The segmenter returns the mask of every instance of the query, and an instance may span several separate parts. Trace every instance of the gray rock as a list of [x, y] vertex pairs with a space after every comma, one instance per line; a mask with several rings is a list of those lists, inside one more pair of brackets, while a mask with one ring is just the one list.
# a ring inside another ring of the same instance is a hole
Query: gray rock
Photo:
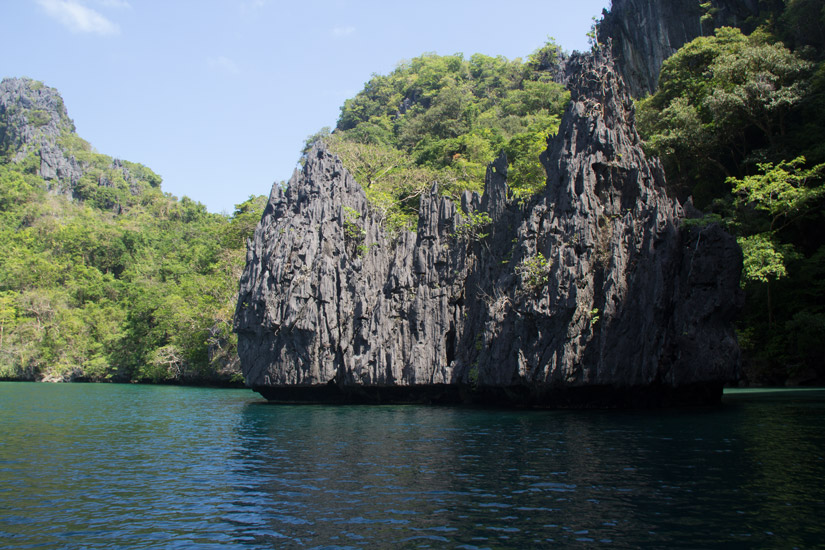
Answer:
[[[240, 360], [247, 384], [269, 398], [284, 401], [448, 402], [471, 401], [545, 407], [639, 405], [718, 400], [722, 385], [739, 377], [739, 352], [732, 326], [740, 301], [741, 254], [733, 238], [717, 226], [679, 229], [682, 208], [664, 192], [664, 175], [658, 161], [645, 158], [634, 125], [634, 107], [605, 51], [591, 56], [574, 55], [566, 64], [572, 101], [542, 160], [548, 172], [547, 190], [526, 207], [509, 200], [504, 157], [489, 166], [483, 197], [466, 192], [459, 207], [438, 194], [437, 185], [421, 200], [418, 228], [391, 241], [373, 214], [360, 187], [337, 159], [319, 143], [310, 151], [304, 170], [294, 175], [285, 191], [276, 186], [248, 250], [235, 319]], [[491, 225], [473, 231], [467, 224], [475, 210], [489, 214]]]
[[0, 111], [3, 115], [5, 126], [2, 138], [5, 149], [23, 152], [26, 145], [38, 144], [43, 140], [52, 141], [58, 139], [65, 128], [74, 133], [74, 124], [68, 117], [62, 98], [56, 90], [28, 78], [4, 78], [0, 84]]
[[[4, 78], [0, 84], [0, 155], [8, 157], [12, 162], [21, 162], [31, 154], [39, 156], [38, 175], [48, 182], [50, 191], [76, 197], [76, 186], [84, 175], [91, 173], [97, 176], [99, 186], [112, 188], [113, 184], [100, 165], [96, 167], [87, 162], [78, 161], [70, 147], [66, 147], [66, 140], [85, 143], [76, 136], [74, 123], [69, 117], [62, 98], [57, 90], [32, 79], [24, 78]], [[141, 180], [132, 174], [122, 160], [112, 159], [107, 169], [120, 172], [133, 195], [141, 193]], [[119, 211], [121, 207], [115, 206], [115, 211]]]
[[60, 137], [75, 133], [74, 123], [69, 118], [61, 96], [56, 90], [31, 79], [4, 78], [0, 84], [0, 119], [3, 129], [0, 139], [0, 150], [9, 154], [14, 162], [20, 162], [33, 152], [39, 155], [40, 159], [39, 175], [47, 180], [55, 180], [61, 192], [70, 192], [72, 185], [79, 180], [83, 173], [75, 158], [65, 155], [59, 144]]

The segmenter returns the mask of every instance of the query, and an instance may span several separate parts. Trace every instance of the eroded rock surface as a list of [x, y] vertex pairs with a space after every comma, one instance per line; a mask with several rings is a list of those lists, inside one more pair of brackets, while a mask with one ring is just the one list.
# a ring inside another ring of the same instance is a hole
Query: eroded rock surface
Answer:
[[71, 151], [72, 147], [91, 150], [76, 134], [74, 123], [69, 117], [61, 95], [56, 89], [45, 85], [41, 82], [27, 78], [4, 78], [0, 83], [0, 157], [8, 157], [12, 162], [21, 163], [34, 154], [39, 162], [38, 175], [50, 183], [50, 191], [77, 197], [76, 187], [83, 177], [91, 172], [100, 175], [95, 183], [102, 187], [111, 187], [114, 183], [103, 173], [105, 168], [122, 177], [134, 195], [139, 194], [140, 181], [121, 160], [112, 159], [108, 167], [92, 166], [90, 161], [79, 161]]
[[57, 90], [30, 79], [5, 78], [0, 84], [0, 121], [2, 121], [2, 135], [0, 135], [0, 150], [15, 152], [11, 160], [17, 162], [24, 160], [29, 153], [34, 152], [40, 157], [39, 175], [47, 180], [59, 180], [65, 183], [64, 191], [70, 189], [72, 184], [79, 180], [83, 172], [75, 158], [65, 155], [59, 143], [61, 137], [73, 134], [75, 130], [74, 124], [68, 116], [63, 100]]
[[[680, 229], [681, 206], [664, 193], [664, 175], [658, 161], [645, 158], [635, 129], [633, 105], [605, 51], [591, 56], [573, 56], [566, 65], [573, 99], [542, 160], [548, 172], [547, 190], [527, 206], [510, 201], [506, 183], [506, 159], [500, 158], [489, 167], [484, 195], [465, 193], [459, 206], [439, 195], [436, 188], [421, 200], [418, 229], [391, 240], [371, 212], [364, 193], [338, 160], [319, 144], [311, 150], [304, 171], [295, 174], [285, 190], [274, 186], [263, 218], [249, 246], [236, 315], [240, 359], [247, 384], [271, 399], [287, 401], [445, 402], [468, 401], [535, 406], [612, 406], [712, 401], [720, 396], [722, 384], [738, 378], [739, 354], [732, 323], [739, 304], [741, 254], [733, 238], [714, 225]], [[487, 212], [492, 222], [486, 227], [472, 227], [470, 212]]]

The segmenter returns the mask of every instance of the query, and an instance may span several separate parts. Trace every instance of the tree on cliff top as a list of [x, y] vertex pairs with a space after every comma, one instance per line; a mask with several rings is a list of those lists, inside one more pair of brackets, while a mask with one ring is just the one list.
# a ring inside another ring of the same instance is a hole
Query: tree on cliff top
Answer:
[[546, 148], [547, 137], [556, 132], [569, 95], [562, 85], [555, 82], [563, 55], [558, 46], [551, 41], [523, 61], [476, 54], [465, 60], [464, 55], [441, 56], [426, 54], [402, 63], [390, 75], [375, 75], [356, 96], [343, 104], [335, 133], [324, 138], [365, 190], [371, 202], [383, 214], [392, 229], [411, 227], [417, 211], [419, 196], [436, 180], [444, 193], [456, 199], [466, 189], [482, 190], [487, 165], [504, 150], [510, 163], [509, 183], [516, 196], [525, 198], [543, 188], [546, 177], [537, 156]]

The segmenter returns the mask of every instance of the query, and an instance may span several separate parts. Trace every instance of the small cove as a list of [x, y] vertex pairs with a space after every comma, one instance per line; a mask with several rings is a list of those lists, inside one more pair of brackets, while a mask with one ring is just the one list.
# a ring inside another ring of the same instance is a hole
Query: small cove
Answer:
[[127, 385], [0, 383], [0, 546], [7, 548], [348, 548], [703, 547], [811, 547], [820, 544], [825, 532], [821, 520], [825, 512], [825, 390], [739, 390], [728, 392], [719, 408], [652, 411], [535, 411], [413, 406], [272, 406], [249, 390]]

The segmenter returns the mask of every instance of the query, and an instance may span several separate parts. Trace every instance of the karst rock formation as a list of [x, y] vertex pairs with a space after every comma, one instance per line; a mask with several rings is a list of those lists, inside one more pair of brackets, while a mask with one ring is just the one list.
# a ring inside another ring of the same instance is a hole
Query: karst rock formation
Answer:
[[320, 141], [308, 154], [303, 171], [295, 173], [284, 190], [276, 185], [248, 250], [246, 267], [241, 279], [235, 324], [242, 367], [248, 385], [271, 400], [290, 402], [445, 403], [466, 402], [534, 407], [602, 407], [710, 403], [719, 399], [723, 385], [739, 377], [739, 351], [732, 324], [740, 304], [741, 253], [734, 239], [719, 226], [686, 219], [679, 203], [666, 195], [663, 169], [657, 160], [645, 158], [634, 124], [634, 106], [606, 48], [587, 54], [573, 54], [565, 68], [572, 97], [560, 127], [541, 159], [547, 171], [547, 188], [527, 205], [511, 200], [507, 186], [507, 162], [503, 156], [489, 166], [483, 195], [465, 192], [459, 205], [439, 195], [437, 183], [421, 201], [417, 231], [388, 236], [358, 183]]

